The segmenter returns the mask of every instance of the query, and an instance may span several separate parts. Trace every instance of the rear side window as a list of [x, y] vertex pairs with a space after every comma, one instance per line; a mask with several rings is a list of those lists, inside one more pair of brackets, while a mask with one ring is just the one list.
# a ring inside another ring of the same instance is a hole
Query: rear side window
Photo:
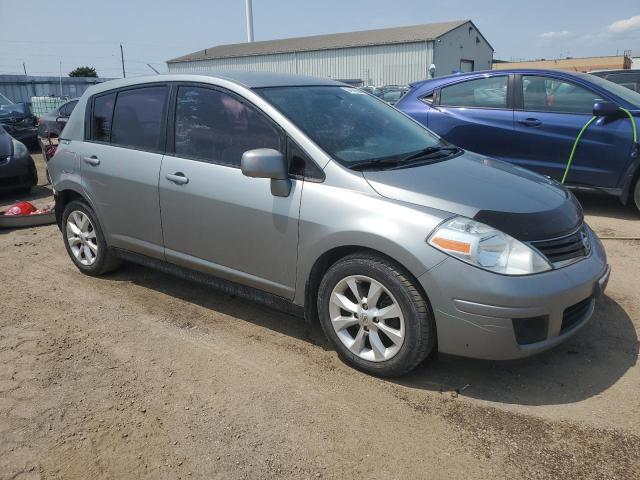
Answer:
[[280, 132], [261, 112], [233, 96], [217, 90], [206, 88], [185, 86], [178, 89], [175, 122], [175, 152], [176, 156], [200, 159], [208, 162], [239, 166], [242, 155], [245, 151], [258, 148], [271, 148], [282, 151]]
[[111, 138], [111, 143], [144, 150], [156, 151], [160, 149], [161, 127], [168, 90], [166, 86], [154, 86], [122, 91], [118, 92], [113, 117], [113, 124]]
[[116, 93], [110, 93], [110, 94], [98, 96], [94, 100], [92, 120], [92, 133], [91, 138], [94, 140], [104, 142], [109, 142], [111, 133], [111, 123]]
[[487, 108], [507, 108], [507, 93], [508, 75], [477, 79], [459, 83], [442, 88], [440, 94], [440, 105], [445, 106], [464, 107]]
[[594, 103], [602, 100], [602, 97], [587, 89], [568, 82], [549, 77], [533, 76], [523, 76], [522, 84], [523, 88], [524, 110], [563, 113], [592, 114]]

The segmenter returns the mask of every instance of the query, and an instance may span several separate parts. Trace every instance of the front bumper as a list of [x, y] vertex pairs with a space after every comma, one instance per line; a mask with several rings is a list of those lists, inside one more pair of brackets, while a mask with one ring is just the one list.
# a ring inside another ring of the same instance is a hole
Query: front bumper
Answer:
[[419, 280], [430, 299], [435, 317], [438, 335], [438, 348], [441, 353], [493, 360], [507, 360], [525, 357], [554, 347], [573, 335], [587, 324], [593, 313], [596, 299], [606, 288], [610, 272], [603, 246], [593, 232], [589, 231], [592, 248], [589, 256], [569, 266], [543, 273], [525, 276], [506, 276], [485, 271], [450, 257], [421, 276]]

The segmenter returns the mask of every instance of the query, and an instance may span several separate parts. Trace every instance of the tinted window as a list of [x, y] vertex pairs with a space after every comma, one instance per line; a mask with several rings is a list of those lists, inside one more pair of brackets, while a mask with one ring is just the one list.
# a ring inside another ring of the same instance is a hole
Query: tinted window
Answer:
[[354, 162], [397, 156], [402, 157], [430, 146], [445, 145], [442, 141], [427, 130], [394, 108], [374, 97], [356, 88], [337, 86], [293, 86], [255, 89], [302, 130], [320, 147], [335, 159], [347, 165]]
[[589, 90], [571, 83], [547, 77], [533, 76], [523, 76], [523, 86], [524, 110], [588, 114], [592, 114], [594, 103], [602, 99], [600, 96]]
[[77, 101], [71, 101], [61, 106], [59, 111], [59, 115], [65, 117], [69, 117], [71, 114], [77, 103]]
[[110, 140], [111, 128], [111, 122], [115, 97], [115, 93], [95, 97], [93, 109], [92, 128], [92, 139], [99, 141], [107, 142]]
[[160, 150], [161, 127], [167, 92], [167, 86], [158, 86], [156, 87], [146, 87], [132, 90], [120, 91], [118, 94], [114, 111], [111, 143], [147, 150]]
[[508, 76], [497, 76], [467, 81], [442, 88], [440, 95], [440, 104], [446, 106], [472, 107], [481, 108], [507, 108], [507, 90]]
[[197, 87], [180, 87], [178, 91], [175, 121], [175, 155], [239, 166], [242, 154], [246, 151], [258, 148], [271, 148], [282, 151], [281, 136], [278, 130], [262, 113], [231, 95], [212, 89]]

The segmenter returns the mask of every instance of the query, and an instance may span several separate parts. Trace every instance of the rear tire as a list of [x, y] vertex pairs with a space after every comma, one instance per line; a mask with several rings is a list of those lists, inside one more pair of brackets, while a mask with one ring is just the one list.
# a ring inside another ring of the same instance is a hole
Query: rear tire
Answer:
[[104, 274], [117, 268], [121, 262], [109, 249], [102, 230], [95, 214], [91, 208], [82, 200], [74, 200], [65, 207], [62, 218], [62, 232], [66, 250], [71, 259], [79, 270], [86, 275], [97, 276]]
[[354, 367], [367, 373], [382, 377], [393, 377], [405, 374], [422, 362], [434, 348], [436, 341], [435, 323], [429, 305], [408, 272], [395, 263], [379, 255], [363, 252], [350, 255], [338, 261], [327, 270], [320, 284], [318, 295], [318, 313], [323, 330], [342, 360]]
[[636, 207], [640, 212], [640, 177], [639, 175], [637, 179], [636, 179], [634, 188], [633, 193], [633, 199]]

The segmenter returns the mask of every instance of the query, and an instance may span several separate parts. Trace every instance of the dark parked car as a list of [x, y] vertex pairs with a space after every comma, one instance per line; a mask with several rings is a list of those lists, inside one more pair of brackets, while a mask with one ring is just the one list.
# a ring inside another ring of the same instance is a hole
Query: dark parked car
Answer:
[[38, 136], [39, 140], [54, 137], [58, 137], [66, 124], [78, 101], [77, 97], [64, 103], [57, 108], [41, 116], [38, 123]]
[[636, 92], [640, 93], [640, 70], [631, 70], [628, 69], [624, 70], [606, 70], [589, 72], [591, 74], [610, 81], [630, 89]]
[[632, 113], [635, 125], [640, 125], [640, 94], [616, 84], [589, 74], [546, 70], [525, 70], [521, 69], [478, 72], [442, 77], [412, 84], [410, 90], [395, 106], [455, 145], [527, 168], [557, 180], [562, 180], [575, 138], [594, 114], [594, 104], [599, 103], [598, 119], [589, 126], [580, 141], [566, 181], [568, 186], [592, 189], [618, 196], [625, 203], [632, 198], [640, 209], [640, 157], [637, 143], [634, 145], [632, 123], [628, 115], [617, 107], [623, 107]]
[[19, 191], [27, 191], [32, 187], [36, 185], [38, 180], [37, 173], [34, 162], [26, 146], [21, 142], [10, 136], [0, 125], [0, 194], [8, 192]]
[[0, 93], [0, 126], [4, 127], [7, 133], [17, 140], [24, 143], [31, 144], [35, 144], [37, 136], [37, 119], [29, 110], [28, 106], [24, 103], [15, 103]]

